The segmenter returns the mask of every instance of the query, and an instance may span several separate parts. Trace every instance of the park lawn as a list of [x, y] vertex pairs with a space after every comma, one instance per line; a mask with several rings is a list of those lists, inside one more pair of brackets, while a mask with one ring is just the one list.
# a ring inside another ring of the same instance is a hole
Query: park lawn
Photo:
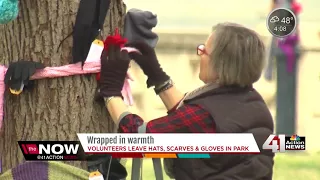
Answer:
[[[277, 154], [275, 158], [274, 175], [274, 180], [286, 180], [290, 179], [297, 180], [320, 180], [320, 153], [288, 153], [284, 154]], [[151, 159], [145, 159], [143, 162], [143, 179], [148, 180], [155, 180], [152, 163]], [[131, 160], [128, 160], [126, 164], [127, 169], [129, 174], [127, 179], [131, 179]], [[170, 180], [166, 175], [164, 180]]]

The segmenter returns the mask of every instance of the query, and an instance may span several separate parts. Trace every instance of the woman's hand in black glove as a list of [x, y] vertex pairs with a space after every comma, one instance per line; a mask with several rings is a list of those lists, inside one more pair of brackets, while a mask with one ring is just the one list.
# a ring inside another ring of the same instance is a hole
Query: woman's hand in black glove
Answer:
[[30, 77], [35, 73], [37, 69], [42, 69], [45, 67], [42, 63], [38, 62], [26, 61], [18, 61], [10, 64], [6, 73], [5, 78], [5, 83], [10, 89], [12, 93], [16, 94], [20, 94], [22, 91], [24, 86], [26, 86], [31, 83], [30, 82]]
[[170, 77], [164, 72], [159, 63], [154, 49], [147, 44], [143, 42], [133, 42], [127, 44], [126, 47], [132, 47], [137, 49], [142, 53], [140, 54], [139, 54], [135, 52], [130, 53], [130, 57], [135, 60], [135, 61], [141, 68], [146, 76], [148, 76], [147, 85], [148, 88], [154, 86], [156, 86], [162, 84], [170, 79]]
[[122, 97], [121, 90], [122, 90], [129, 66], [130, 60], [129, 56], [127, 51], [123, 50], [124, 51], [120, 51], [120, 46], [112, 45], [108, 48], [108, 53], [104, 50], [101, 57], [101, 62], [100, 83], [99, 81], [100, 89], [100, 95], [104, 97], [118, 96]]

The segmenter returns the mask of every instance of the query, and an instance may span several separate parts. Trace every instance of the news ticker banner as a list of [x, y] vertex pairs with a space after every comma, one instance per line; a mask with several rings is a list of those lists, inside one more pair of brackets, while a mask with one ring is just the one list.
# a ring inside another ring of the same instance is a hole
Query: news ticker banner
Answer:
[[149, 158], [210, 158], [210, 154], [250, 154], [261, 153], [252, 134], [211, 134], [207, 133], [195, 134], [176, 134], [178, 133], [172, 134], [167, 133], [161, 134], [116, 134], [112, 133], [110, 134], [78, 134], [78, 137], [82, 145], [84, 152], [93, 154], [98, 153], [110, 153], [114, 156], [121, 157], [127, 157], [140, 158], [144, 157]]
[[85, 160], [86, 155], [91, 154], [109, 154], [114, 158], [190, 158], [210, 158], [210, 154], [256, 154], [260, 152], [255, 140], [252, 134], [210, 134], [208, 133], [196, 134], [131, 134], [107, 133], [109, 134], [78, 134], [79, 141], [19, 141], [19, 144], [26, 160]]
[[[88, 155], [93, 154], [104, 154], [112, 156], [114, 158], [140, 158], [144, 157], [149, 158], [209, 158], [215, 154], [259, 154], [260, 152], [255, 140], [252, 134], [203, 134], [121, 134], [112, 133], [108, 134], [78, 134], [79, 141], [20, 141], [18, 142], [26, 160], [83, 160], [87, 160]], [[281, 134], [279, 135], [270, 135], [262, 146], [262, 149], [269, 150], [273, 152], [284, 152], [288, 150], [306, 150], [306, 137], [295, 135], [288, 136]]]

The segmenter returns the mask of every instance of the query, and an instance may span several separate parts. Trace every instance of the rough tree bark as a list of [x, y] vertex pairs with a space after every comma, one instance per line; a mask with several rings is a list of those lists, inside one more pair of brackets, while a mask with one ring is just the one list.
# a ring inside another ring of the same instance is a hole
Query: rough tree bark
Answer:
[[[25, 91], [17, 97], [6, 92], [5, 99], [5, 114], [4, 123], [0, 137], [0, 150], [3, 170], [7, 170], [25, 161], [17, 143], [18, 140], [77, 140], [76, 132], [88, 133], [111, 132], [114, 127], [103, 104], [95, 102], [93, 98], [96, 86], [95, 76], [91, 74], [91, 77], [81, 76], [77, 76], [49, 79], [37, 80], [34, 88], [30, 91]], [[19, 17], [14, 21], [5, 25], [0, 25], [0, 65], [7, 65], [12, 62], [22, 59], [41, 62], [48, 66], [57, 66], [69, 64], [71, 59], [72, 37], [68, 38], [63, 44], [58, 52], [57, 48], [62, 39], [71, 33], [80, 0], [24, 0], [20, 2], [20, 10]], [[121, 0], [111, 0], [110, 6], [104, 26], [103, 38], [117, 27], [122, 29], [124, 20], [125, 10], [125, 6]], [[76, 162], [68, 162], [76, 166], [84, 168], [84, 163]]]

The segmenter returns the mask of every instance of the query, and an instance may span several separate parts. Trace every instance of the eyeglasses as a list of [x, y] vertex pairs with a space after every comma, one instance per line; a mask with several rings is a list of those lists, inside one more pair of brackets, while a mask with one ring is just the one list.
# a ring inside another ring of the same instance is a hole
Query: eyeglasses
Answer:
[[202, 56], [200, 55], [206, 54], [204, 55], [209, 55], [206, 50], [205, 47], [205, 45], [203, 44], [199, 45], [197, 47], [197, 55]]

